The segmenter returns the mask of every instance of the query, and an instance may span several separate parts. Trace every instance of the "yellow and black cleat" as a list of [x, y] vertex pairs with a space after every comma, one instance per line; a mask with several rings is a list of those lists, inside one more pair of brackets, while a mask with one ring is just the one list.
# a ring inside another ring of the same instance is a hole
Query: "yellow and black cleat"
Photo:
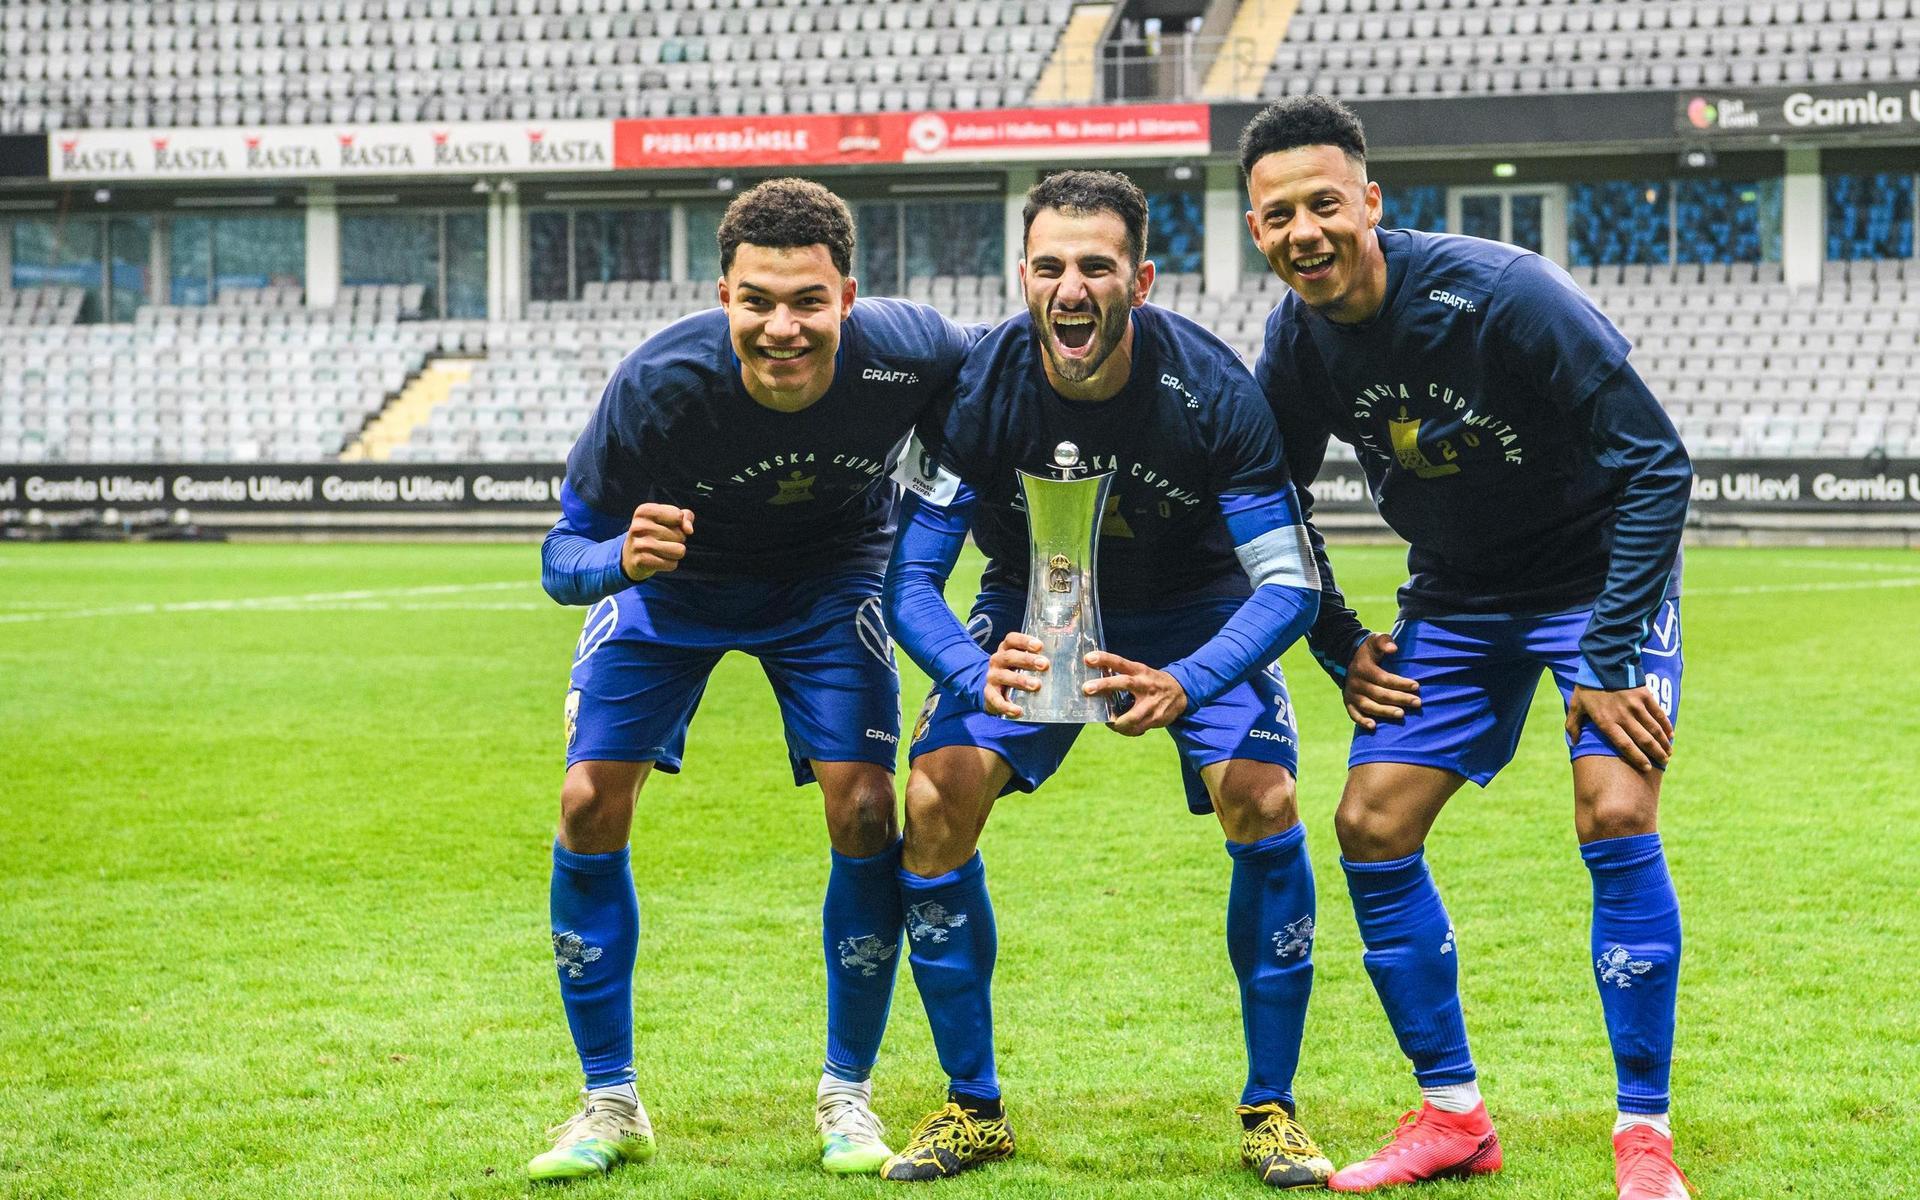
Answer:
[[994, 1118], [976, 1114], [951, 1101], [916, 1125], [908, 1143], [881, 1166], [881, 1177], [892, 1181], [920, 1181], [946, 1178], [1014, 1154], [1014, 1137], [1004, 1113]]
[[1322, 1189], [1333, 1172], [1333, 1165], [1288, 1109], [1275, 1101], [1253, 1106], [1240, 1106], [1236, 1110], [1243, 1123], [1241, 1154], [1243, 1163], [1255, 1171], [1266, 1185], [1283, 1190]]

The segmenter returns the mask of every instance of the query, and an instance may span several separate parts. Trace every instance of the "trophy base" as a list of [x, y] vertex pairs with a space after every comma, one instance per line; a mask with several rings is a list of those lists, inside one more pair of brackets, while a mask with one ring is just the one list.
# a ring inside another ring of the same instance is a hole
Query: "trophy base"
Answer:
[[1105, 723], [1126, 708], [1115, 703], [1113, 692], [1089, 696], [1081, 689], [1089, 682], [1104, 677], [1106, 673], [1085, 665], [1085, 655], [1100, 648], [1096, 642], [1071, 634], [1064, 637], [1051, 637], [1041, 633], [1035, 634], [1044, 644], [1043, 653], [1049, 661], [1049, 668], [1038, 676], [1042, 687], [1036, 692], [1015, 692], [1011, 698], [1022, 708], [1023, 716], [1012, 719], [1025, 723], [1048, 724], [1082, 724]]

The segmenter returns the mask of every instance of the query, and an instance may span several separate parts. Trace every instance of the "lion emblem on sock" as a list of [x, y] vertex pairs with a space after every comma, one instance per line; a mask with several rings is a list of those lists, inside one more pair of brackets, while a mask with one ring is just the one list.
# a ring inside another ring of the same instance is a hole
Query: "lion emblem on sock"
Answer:
[[876, 935], [863, 935], [858, 937], [841, 939], [837, 946], [841, 966], [850, 970], [858, 970], [862, 976], [873, 977], [893, 956], [897, 950], [897, 944], [889, 945]]
[[583, 979], [585, 966], [600, 959], [604, 953], [601, 948], [587, 945], [579, 935], [571, 931], [557, 931], [551, 934], [557, 968], [566, 974], [568, 979]]
[[1313, 916], [1308, 915], [1288, 924], [1272, 935], [1276, 956], [1283, 960], [1296, 955], [1304, 959], [1309, 955], [1315, 932]]
[[1622, 989], [1631, 987], [1634, 977], [1646, 974], [1654, 967], [1651, 961], [1635, 960], [1624, 946], [1614, 945], [1607, 950], [1595, 961], [1601, 984], [1611, 984]]
[[948, 940], [949, 931], [964, 926], [967, 921], [966, 913], [951, 913], [937, 902], [929, 901], [911, 906], [907, 911], [907, 927], [909, 935], [915, 942], [928, 941], [943, 943]]

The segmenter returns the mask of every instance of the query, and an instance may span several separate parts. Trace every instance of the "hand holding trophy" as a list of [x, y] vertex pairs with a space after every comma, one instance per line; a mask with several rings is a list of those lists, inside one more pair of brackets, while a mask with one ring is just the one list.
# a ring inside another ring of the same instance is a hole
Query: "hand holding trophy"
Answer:
[[1126, 707], [1113, 694], [1085, 695], [1084, 686], [1104, 673], [1086, 664], [1086, 655], [1105, 648], [1095, 586], [1098, 525], [1114, 475], [1110, 471], [1095, 475], [1081, 474], [1080, 451], [1072, 442], [1061, 442], [1053, 452], [1054, 470], [1049, 476], [1018, 472], [1027, 513], [1030, 547], [1029, 581], [1022, 633], [1038, 641], [1050, 667], [1035, 673], [1040, 688], [1016, 697], [1025, 722], [1071, 724], [1106, 722]]

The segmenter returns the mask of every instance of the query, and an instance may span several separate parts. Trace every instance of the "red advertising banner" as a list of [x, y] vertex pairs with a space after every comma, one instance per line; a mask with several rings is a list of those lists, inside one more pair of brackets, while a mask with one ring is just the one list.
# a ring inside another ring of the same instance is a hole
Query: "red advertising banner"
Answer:
[[614, 159], [615, 169], [655, 169], [813, 165], [901, 161], [906, 129], [898, 114], [797, 114], [789, 115], [615, 120]]
[[1202, 154], [1210, 150], [1210, 109], [1203, 104], [909, 113], [772, 115], [768, 116], [616, 120], [614, 124], [614, 167], [624, 170], [901, 163], [935, 161], [1036, 161]]
[[1210, 149], [1210, 108], [1204, 104], [1185, 105], [1133, 105], [1080, 108], [1026, 109], [908, 114], [904, 161], [1043, 160], [1206, 154]]

